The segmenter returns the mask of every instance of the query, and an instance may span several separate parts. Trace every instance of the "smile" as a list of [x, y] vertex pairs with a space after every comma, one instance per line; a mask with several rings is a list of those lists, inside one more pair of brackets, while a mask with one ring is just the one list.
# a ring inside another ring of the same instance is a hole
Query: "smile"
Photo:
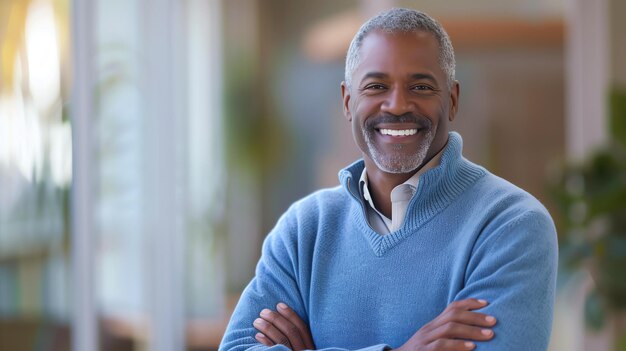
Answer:
[[417, 133], [418, 129], [406, 129], [402, 130], [390, 129], [379, 129], [380, 133], [384, 135], [397, 136], [408, 136], [413, 135]]

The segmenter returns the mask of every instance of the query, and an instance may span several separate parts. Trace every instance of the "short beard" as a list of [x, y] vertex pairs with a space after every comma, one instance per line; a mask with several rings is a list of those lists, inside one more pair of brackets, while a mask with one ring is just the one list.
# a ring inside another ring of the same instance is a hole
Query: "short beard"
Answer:
[[[422, 165], [436, 135], [437, 127], [433, 128], [432, 122], [426, 118], [406, 117], [404, 121], [402, 115], [400, 118], [396, 117], [396, 121], [409, 122], [405, 120], [411, 118], [420, 126], [420, 132], [425, 132], [423, 139], [415, 153], [404, 155], [400, 152], [396, 153], [386, 153], [380, 150], [374, 142], [374, 134], [378, 132], [374, 129], [375, 124], [382, 123], [382, 121], [368, 124], [362, 129], [363, 135], [371, 157], [378, 168], [384, 172], [396, 174], [405, 174], [415, 170]], [[408, 146], [402, 144], [394, 144], [394, 150], [401, 151]]]

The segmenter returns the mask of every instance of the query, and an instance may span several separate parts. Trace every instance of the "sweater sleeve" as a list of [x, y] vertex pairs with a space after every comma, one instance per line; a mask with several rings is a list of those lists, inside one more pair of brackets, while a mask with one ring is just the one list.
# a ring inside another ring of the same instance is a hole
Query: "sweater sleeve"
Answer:
[[493, 329], [495, 334], [492, 340], [485, 342], [476, 342], [478, 351], [504, 350], [513, 351], [534, 351], [547, 350], [551, 332], [556, 283], [557, 258], [558, 254], [555, 226], [546, 211], [534, 211], [525, 213], [507, 221], [483, 236], [484, 240], [477, 242], [467, 267], [465, 286], [456, 296], [455, 301], [473, 297], [487, 300], [490, 304], [479, 311], [497, 317], [497, 323]]
[[[236, 306], [218, 350], [223, 351], [263, 351], [267, 350], [278, 351], [286, 351], [290, 349], [283, 345], [268, 347], [258, 342], [254, 337], [258, 331], [253, 326], [253, 322], [264, 308], [275, 310], [278, 303], [283, 302], [292, 308], [302, 319], [305, 323], [309, 324], [305, 306], [299, 286], [299, 278], [302, 273], [302, 279], [308, 279], [308, 270], [299, 266], [297, 231], [298, 227], [292, 214], [288, 211], [280, 220], [264, 241], [261, 256], [256, 268], [255, 276], [244, 290]], [[382, 351], [389, 348], [386, 344], [381, 344], [359, 349], [363, 351]], [[324, 351], [348, 351], [341, 348], [325, 348]], [[302, 249], [313, 249], [310, 247]]]

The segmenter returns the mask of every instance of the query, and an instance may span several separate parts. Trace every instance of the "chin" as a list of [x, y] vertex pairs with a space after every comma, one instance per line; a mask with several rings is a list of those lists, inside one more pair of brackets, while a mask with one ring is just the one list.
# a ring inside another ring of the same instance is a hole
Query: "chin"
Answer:
[[403, 174], [410, 173], [420, 168], [426, 160], [429, 151], [433, 145], [435, 133], [427, 133], [426, 137], [420, 144], [413, 153], [408, 154], [401, 151], [407, 146], [399, 144], [396, 150], [384, 150], [374, 143], [368, 143], [369, 154], [372, 161], [376, 164], [377, 168], [384, 172], [394, 174]]
[[384, 172], [394, 174], [404, 174], [412, 172], [420, 168], [426, 157], [427, 147], [412, 155], [395, 155], [383, 154], [376, 152], [371, 152], [371, 158], [376, 165], [378, 169]]

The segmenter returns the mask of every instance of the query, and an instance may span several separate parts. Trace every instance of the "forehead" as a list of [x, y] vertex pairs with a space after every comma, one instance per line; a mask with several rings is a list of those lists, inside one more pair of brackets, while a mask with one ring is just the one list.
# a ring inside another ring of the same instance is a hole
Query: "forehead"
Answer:
[[359, 54], [360, 58], [359, 63], [355, 71], [355, 78], [372, 71], [376, 71], [386, 73], [408, 70], [407, 74], [419, 73], [419, 71], [429, 71], [433, 73], [439, 73], [443, 74], [440, 67], [439, 60], [439, 45], [434, 35], [428, 32], [424, 31], [405, 33], [387, 33], [379, 31], [374, 31], [367, 34], [362, 43]]

